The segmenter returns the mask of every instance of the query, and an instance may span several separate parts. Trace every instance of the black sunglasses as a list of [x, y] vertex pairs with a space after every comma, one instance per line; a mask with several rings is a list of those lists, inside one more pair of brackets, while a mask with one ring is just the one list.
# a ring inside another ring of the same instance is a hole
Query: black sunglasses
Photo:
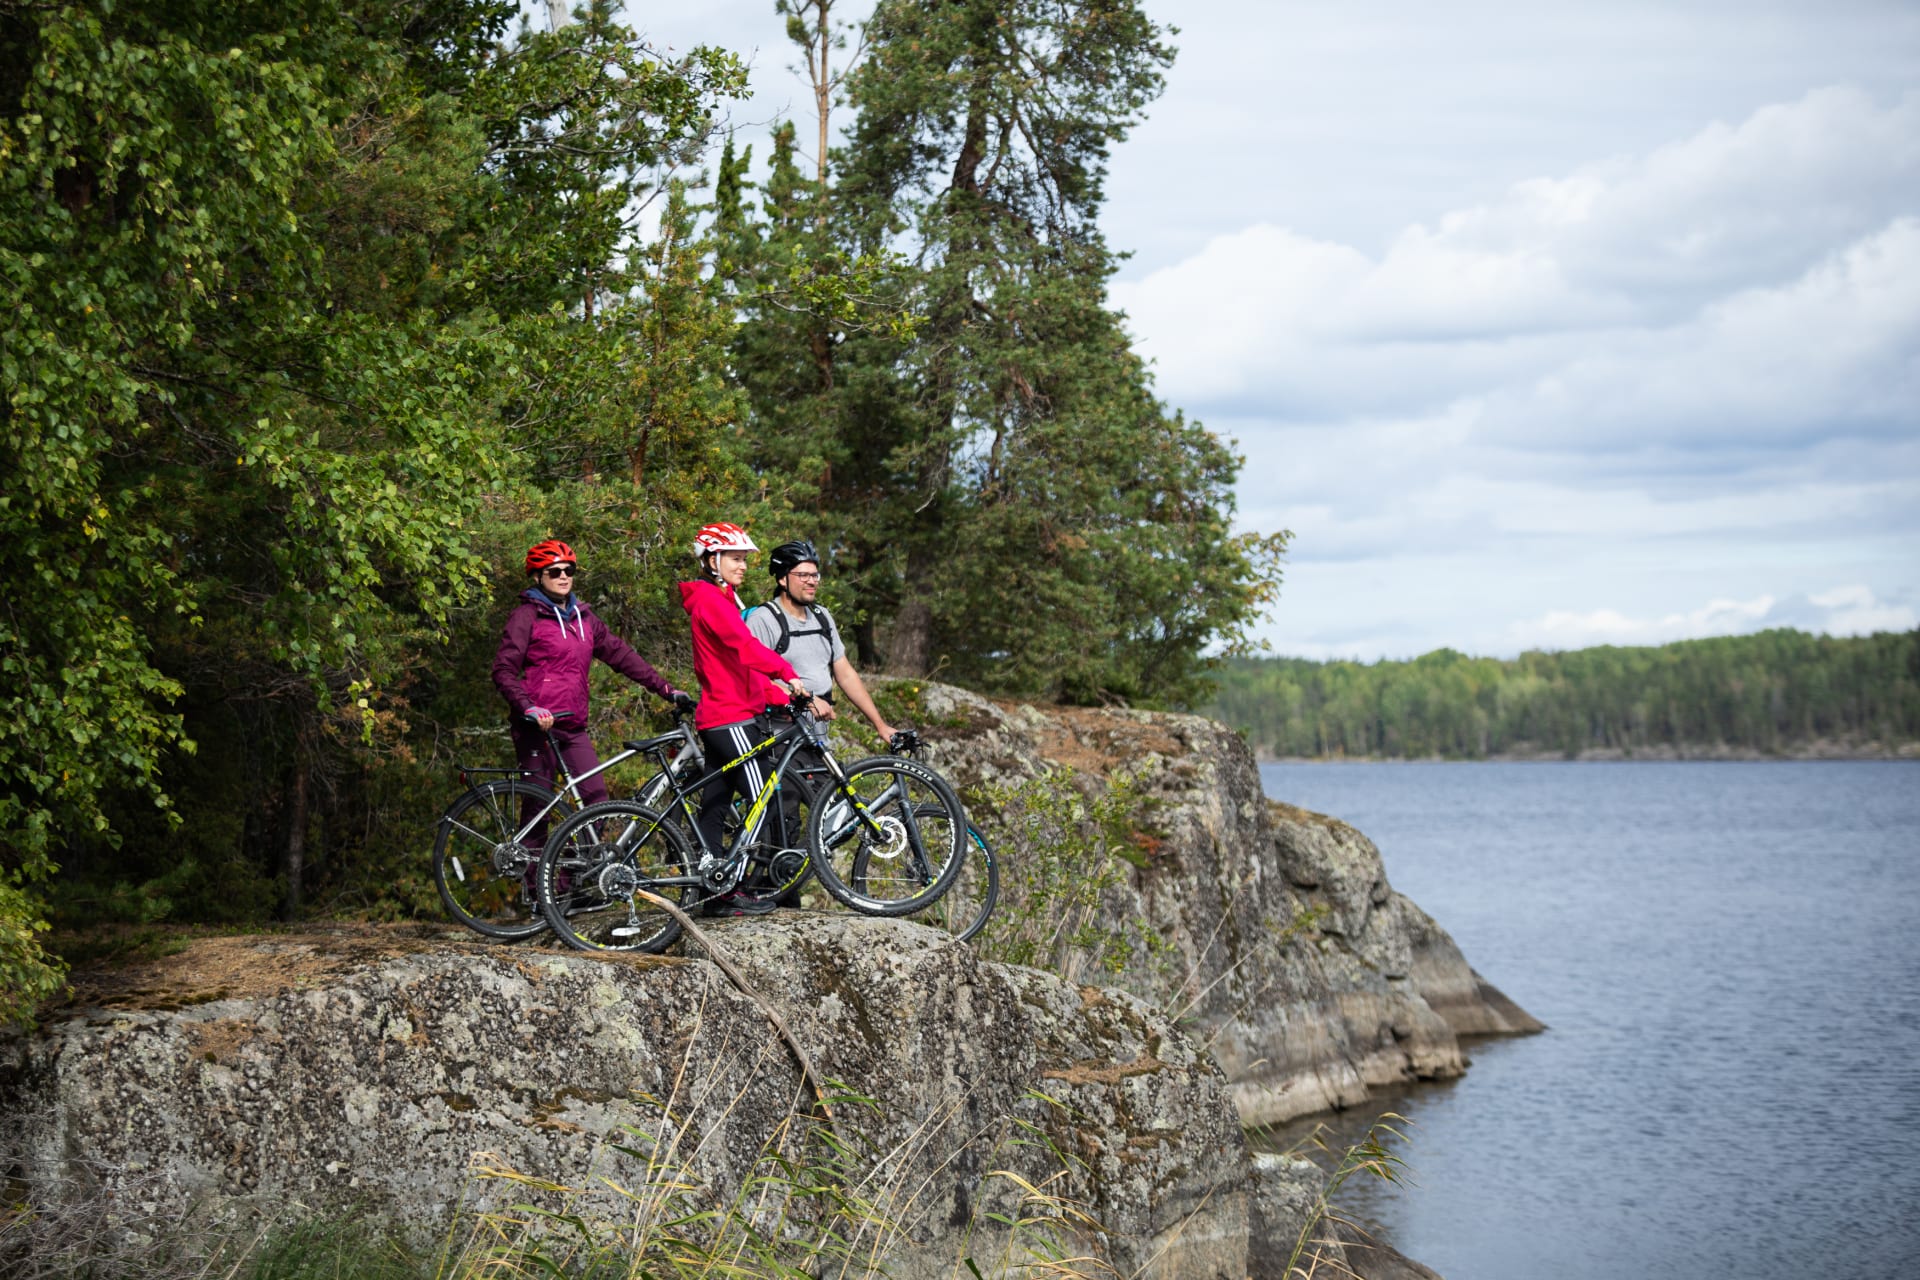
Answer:
[[572, 567], [556, 566], [542, 570], [543, 576], [565, 576], [570, 577], [576, 575], [576, 569]]

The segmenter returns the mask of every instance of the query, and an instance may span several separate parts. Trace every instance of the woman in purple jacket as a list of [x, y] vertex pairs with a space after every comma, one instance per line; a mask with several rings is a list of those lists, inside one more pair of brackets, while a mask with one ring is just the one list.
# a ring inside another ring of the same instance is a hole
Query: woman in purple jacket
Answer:
[[[549, 730], [569, 773], [576, 777], [599, 766], [588, 727], [588, 676], [595, 658], [688, 712], [696, 699], [674, 688], [625, 641], [617, 636], [573, 592], [577, 560], [569, 544], [550, 538], [531, 547], [524, 563], [532, 582], [507, 620], [492, 669], [493, 681], [511, 707], [510, 727], [520, 767], [536, 782], [551, 789], [557, 774], [557, 762], [549, 758], [545, 732]], [[602, 775], [579, 783], [581, 802], [590, 804], [610, 798]], [[557, 712], [571, 713], [566, 721], [556, 725]]]

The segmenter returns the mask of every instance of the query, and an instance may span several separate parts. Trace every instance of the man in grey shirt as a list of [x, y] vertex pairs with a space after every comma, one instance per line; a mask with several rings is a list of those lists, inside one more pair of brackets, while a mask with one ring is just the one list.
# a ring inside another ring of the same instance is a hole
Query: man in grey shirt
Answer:
[[823, 722], [834, 719], [833, 693], [836, 684], [884, 741], [891, 741], [895, 732], [878, 710], [847, 655], [838, 630], [829, 612], [817, 602], [821, 573], [818, 552], [809, 541], [791, 541], [773, 549], [768, 566], [777, 584], [774, 598], [746, 614], [747, 629], [766, 646], [785, 657], [814, 698], [813, 711]]
[[[809, 541], [794, 541], [774, 548], [768, 563], [777, 585], [774, 599], [747, 612], [744, 619], [751, 634], [786, 659], [813, 698], [811, 711], [823, 722], [836, 718], [833, 697], [836, 683], [886, 743], [896, 737], [893, 727], [884, 720], [850, 661], [831, 615], [817, 601], [821, 573], [818, 553]], [[795, 788], [780, 789], [780, 823], [768, 838], [783, 848], [805, 844], [799, 833], [801, 796]], [[803, 770], [824, 765], [808, 748], [797, 757]], [[779, 897], [779, 906], [797, 907], [801, 904], [797, 889]]]

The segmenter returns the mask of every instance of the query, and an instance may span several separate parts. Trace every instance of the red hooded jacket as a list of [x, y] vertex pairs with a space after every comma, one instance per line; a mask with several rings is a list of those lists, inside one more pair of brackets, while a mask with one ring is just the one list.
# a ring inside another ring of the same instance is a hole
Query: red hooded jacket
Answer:
[[789, 663], [755, 638], [741, 619], [739, 603], [731, 587], [702, 579], [680, 583], [681, 599], [691, 621], [695, 672], [702, 690], [694, 727], [704, 729], [745, 721], [761, 714], [769, 704], [785, 705], [790, 699], [770, 678], [793, 680], [798, 677]]

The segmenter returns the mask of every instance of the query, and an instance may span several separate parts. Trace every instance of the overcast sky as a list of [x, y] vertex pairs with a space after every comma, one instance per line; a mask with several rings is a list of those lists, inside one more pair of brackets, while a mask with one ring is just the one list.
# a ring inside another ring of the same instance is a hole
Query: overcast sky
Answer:
[[[1445, 646], [1486, 654], [1672, 639], [1789, 624], [1839, 634], [1920, 626], [1920, 5], [1908, 0], [1461, 1], [1441, 6], [1416, 0], [1147, 0], [1149, 13], [1182, 29], [1166, 94], [1114, 158], [1106, 230], [1133, 257], [1113, 291], [1168, 401], [1233, 439], [1247, 458], [1238, 496], [1244, 526], [1295, 531], [1285, 591], [1261, 633], [1279, 653], [1401, 658]], [[777, 114], [812, 121], [770, 0], [708, 0], [632, 7], [632, 22], [663, 44], [721, 43], [753, 58], [757, 96], [734, 112], [749, 137]]]

